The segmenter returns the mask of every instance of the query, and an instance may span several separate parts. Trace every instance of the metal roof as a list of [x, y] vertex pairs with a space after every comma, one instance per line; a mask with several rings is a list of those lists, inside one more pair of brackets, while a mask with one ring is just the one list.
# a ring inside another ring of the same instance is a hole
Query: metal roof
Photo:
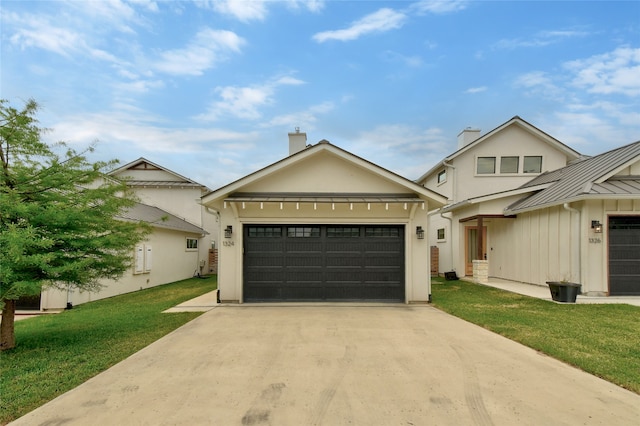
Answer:
[[146, 222], [155, 227], [179, 231], [197, 234], [208, 234], [205, 230], [185, 220], [157, 207], [147, 205], [140, 203], [136, 203], [135, 205], [117, 216], [120, 219], [139, 222], [139, 221]]
[[505, 209], [505, 213], [515, 213], [590, 197], [600, 197], [604, 195], [623, 196], [640, 196], [640, 176], [615, 176], [615, 174], [632, 162], [640, 159], [640, 141], [633, 143], [569, 165], [560, 169], [540, 175], [520, 188], [524, 188], [544, 184], [550, 184], [548, 187], [514, 203]]
[[424, 203], [424, 201], [413, 194], [374, 194], [368, 193], [364, 194], [344, 193], [235, 193], [224, 199], [224, 201], [231, 202], [290, 202], [313, 203]]
[[177, 181], [152, 181], [144, 180], [146, 181], [136, 180], [126, 180], [126, 185], [134, 187], [193, 187], [204, 188], [204, 186], [195, 182]]

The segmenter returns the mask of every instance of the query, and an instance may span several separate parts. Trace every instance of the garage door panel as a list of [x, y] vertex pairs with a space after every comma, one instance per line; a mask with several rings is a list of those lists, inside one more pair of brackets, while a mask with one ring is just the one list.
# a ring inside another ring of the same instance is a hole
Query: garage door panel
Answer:
[[[244, 301], [404, 301], [404, 230], [402, 226], [364, 226], [360, 225], [338, 226], [298, 225], [281, 227], [286, 231], [272, 238], [277, 241], [271, 244], [261, 231], [251, 230], [252, 225], [245, 227], [244, 288]], [[275, 225], [258, 225], [259, 229], [271, 229]], [[277, 270], [273, 265], [285, 265]], [[276, 257], [270, 250], [279, 252]]]
[[640, 295], [640, 216], [619, 216], [617, 217], [609, 217], [609, 227], [608, 231], [609, 247], [609, 291], [610, 295]]

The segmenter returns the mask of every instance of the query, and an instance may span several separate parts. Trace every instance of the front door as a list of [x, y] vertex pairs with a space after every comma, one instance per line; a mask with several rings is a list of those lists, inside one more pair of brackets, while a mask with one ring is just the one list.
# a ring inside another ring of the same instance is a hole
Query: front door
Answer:
[[479, 254], [478, 243], [479, 234], [477, 226], [465, 227], [465, 276], [473, 276], [473, 260], [486, 259], [486, 243], [487, 227], [482, 228], [482, 250]]

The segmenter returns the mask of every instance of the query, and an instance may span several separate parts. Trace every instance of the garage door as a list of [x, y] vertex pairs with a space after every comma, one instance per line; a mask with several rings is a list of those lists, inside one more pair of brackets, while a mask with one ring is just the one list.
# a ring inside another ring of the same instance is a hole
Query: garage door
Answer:
[[610, 295], [640, 295], [640, 217], [636, 216], [629, 216], [625, 217], [609, 217], [609, 281]]
[[345, 226], [325, 225], [245, 225], [244, 230], [244, 302], [296, 301], [359, 301], [404, 302], [405, 296], [404, 269], [404, 226], [349, 225]]

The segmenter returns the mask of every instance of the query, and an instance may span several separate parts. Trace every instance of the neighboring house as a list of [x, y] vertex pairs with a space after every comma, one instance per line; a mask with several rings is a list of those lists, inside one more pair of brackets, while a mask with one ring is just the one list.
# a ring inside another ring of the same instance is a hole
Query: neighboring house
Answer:
[[198, 268], [199, 255], [196, 243], [207, 235], [205, 230], [159, 208], [138, 203], [120, 216], [121, 220], [142, 221], [152, 224], [153, 231], [146, 241], [138, 244], [132, 252], [134, 263], [132, 270], [118, 280], [104, 280], [102, 289], [98, 292], [82, 291], [71, 289], [65, 291], [52, 288], [47, 288], [42, 291], [40, 299], [40, 309], [45, 310], [66, 308], [68, 303], [75, 305], [173, 282], [191, 277]]
[[[470, 198], [517, 188], [546, 171], [558, 169], [580, 158], [579, 153], [517, 116], [481, 136], [478, 129], [467, 128], [458, 135], [458, 150], [442, 160], [415, 182], [448, 198], [448, 205], [456, 205]], [[491, 209], [490, 213], [479, 211], [473, 215], [460, 215], [457, 209], [433, 212], [430, 220], [429, 235], [439, 253], [438, 273], [454, 271], [460, 276], [473, 276], [473, 260], [491, 257], [486, 248], [486, 227], [492, 222], [505, 220], [502, 210]]]
[[217, 216], [208, 212], [200, 203], [200, 197], [209, 190], [205, 186], [145, 159], [140, 158], [109, 173], [110, 177], [126, 180], [128, 185], [134, 190], [141, 202], [121, 215], [122, 220], [144, 221], [152, 225], [153, 231], [146, 241], [136, 246], [132, 254], [134, 265], [132, 270], [116, 281], [109, 280], [102, 283], [104, 287], [98, 292], [80, 291], [76, 290], [64, 291], [49, 288], [43, 291], [39, 300], [30, 298], [31, 308], [39, 308], [43, 310], [65, 308], [68, 302], [74, 305], [189, 278], [195, 275], [216, 272], [217, 264], [213, 253], [217, 236]]
[[[595, 296], [610, 295], [640, 295], [640, 141], [540, 175], [514, 190], [472, 198], [441, 209], [457, 218], [456, 223], [460, 229], [485, 216], [486, 243], [489, 248], [486, 267], [489, 276], [527, 283], [544, 285], [546, 281], [569, 281], [581, 284], [583, 294]], [[460, 255], [456, 260], [460, 264], [464, 256]]]
[[222, 239], [218, 277], [219, 295], [222, 302], [319, 301], [357, 301], [428, 302], [431, 296], [429, 265], [429, 238], [424, 232], [428, 225], [428, 211], [443, 206], [447, 198], [335, 146], [324, 140], [307, 147], [305, 133], [289, 133], [290, 156], [212, 192], [203, 197], [203, 204], [219, 213]]
[[160, 208], [178, 217], [207, 231], [206, 235], [197, 242], [199, 261], [203, 261], [204, 265], [198, 265], [198, 272], [203, 274], [216, 272], [217, 265], [210, 256], [210, 251], [218, 248], [214, 246], [218, 238], [218, 230], [217, 217], [200, 204], [200, 198], [211, 190], [203, 185], [144, 158], [140, 158], [111, 172], [110, 176], [126, 180], [127, 184], [133, 189], [142, 203]]

